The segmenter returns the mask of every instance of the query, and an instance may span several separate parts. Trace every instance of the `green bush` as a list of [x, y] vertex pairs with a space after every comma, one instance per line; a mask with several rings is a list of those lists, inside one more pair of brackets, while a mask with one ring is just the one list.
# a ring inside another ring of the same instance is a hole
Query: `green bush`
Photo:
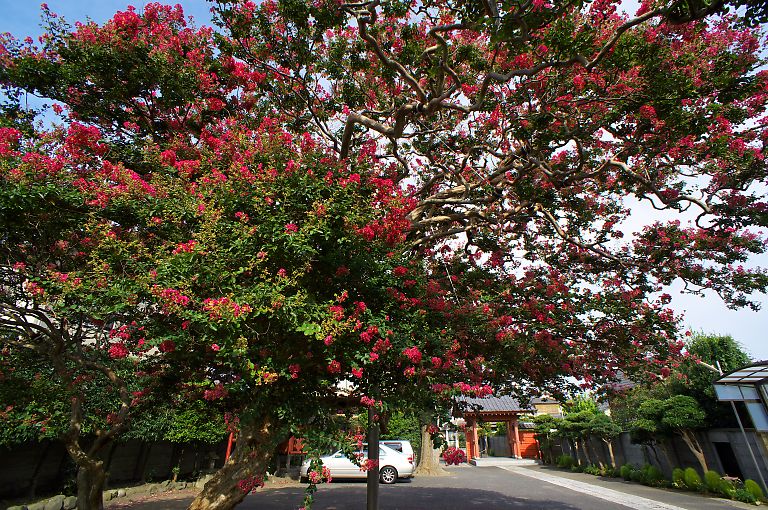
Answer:
[[734, 491], [733, 495], [733, 499], [741, 502], [754, 504], [759, 500], [750, 492], [744, 488], [739, 488]]
[[704, 476], [704, 484], [709, 492], [715, 493], [719, 491], [721, 477], [720, 474], [713, 470], [708, 470]]
[[727, 479], [721, 478], [717, 487], [716, 492], [726, 497], [733, 499], [736, 488], [732, 481]]
[[658, 467], [651, 465], [646, 465], [643, 470], [644, 471], [645, 479], [643, 483], [653, 486], [657, 486], [661, 485], [664, 480], [664, 476], [662, 471]]
[[631, 481], [642, 484], [646, 484], [646, 473], [644, 469], [633, 469], [630, 474]]
[[630, 465], [628, 464], [624, 464], [620, 469], [620, 475], [624, 480], [629, 481], [634, 468]]
[[673, 485], [679, 488], [685, 488], [684, 474], [684, 470], [680, 468], [674, 468], [672, 474], [672, 479]]
[[688, 489], [696, 491], [701, 490], [703, 484], [700, 476], [696, 470], [691, 467], [687, 467], [684, 472], [684, 481], [685, 485]]
[[575, 463], [575, 459], [568, 455], [562, 455], [557, 458], [557, 462], [556, 462], [558, 467], [567, 469], [572, 467]]
[[571, 466], [571, 471], [574, 472], [584, 472], [585, 468], [583, 465], [582, 465], [575, 464]]
[[598, 476], [602, 474], [602, 470], [598, 466], [591, 464], [586, 466], [585, 465], [584, 471], [585, 473], [593, 475]]
[[750, 479], [746, 479], [744, 482], [744, 489], [754, 496], [757, 501], [764, 499], [764, 494], [762, 488], [754, 481]]

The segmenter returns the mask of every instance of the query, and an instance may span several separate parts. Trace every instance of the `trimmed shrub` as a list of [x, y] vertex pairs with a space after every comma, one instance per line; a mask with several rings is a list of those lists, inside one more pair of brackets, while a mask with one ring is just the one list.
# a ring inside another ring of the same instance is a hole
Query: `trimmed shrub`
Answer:
[[754, 496], [757, 501], [764, 499], [764, 494], [762, 488], [754, 481], [750, 479], [746, 479], [744, 482], [744, 489]]
[[744, 488], [739, 488], [734, 491], [733, 495], [733, 499], [741, 502], [754, 504], [759, 500], [750, 492]]
[[628, 464], [624, 464], [620, 469], [620, 475], [624, 480], [628, 481], [632, 478], [631, 477], [633, 470], [633, 466], [632, 466]]
[[572, 467], [575, 463], [575, 459], [568, 455], [562, 455], [557, 458], [557, 466], [561, 468], [565, 468], [567, 469]]
[[672, 474], [672, 481], [674, 485], [680, 488], [684, 488], [685, 485], [684, 480], [684, 470], [680, 468], [674, 468]]
[[693, 467], [689, 467], [684, 470], [684, 482], [686, 487], [691, 490], [697, 491], [702, 489], [703, 485], [701, 478], [697, 471]]
[[704, 483], [708, 491], [714, 493], [718, 493], [720, 486], [721, 478], [720, 474], [713, 470], [710, 470], [705, 473], [704, 478]]
[[653, 486], [660, 486], [665, 479], [662, 471], [658, 467], [651, 465], [646, 465], [644, 468], [645, 479], [643, 483]]

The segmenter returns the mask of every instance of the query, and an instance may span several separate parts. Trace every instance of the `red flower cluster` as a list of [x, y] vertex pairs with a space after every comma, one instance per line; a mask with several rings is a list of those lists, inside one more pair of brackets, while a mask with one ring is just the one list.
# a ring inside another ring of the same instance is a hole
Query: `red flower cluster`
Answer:
[[264, 486], [263, 476], [251, 475], [253, 476], [248, 476], [242, 479], [238, 482], [238, 487], [243, 493], [248, 494], [257, 488]]
[[467, 461], [465, 452], [461, 449], [454, 447], [448, 447], [443, 453], [443, 459], [447, 465], [458, 465]]

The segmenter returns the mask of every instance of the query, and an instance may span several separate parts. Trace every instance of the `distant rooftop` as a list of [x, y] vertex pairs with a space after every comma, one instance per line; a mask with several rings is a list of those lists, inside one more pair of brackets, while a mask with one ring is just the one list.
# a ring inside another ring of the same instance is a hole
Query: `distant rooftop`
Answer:
[[481, 398], [461, 397], [457, 398], [457, 406], [461, 411], [470, 413], [477, 412], [528, 412], [534, 409], [527, 405], [522, 405], [516, 398], [509, 396], [499, 396], [497, 397], [487, 397]]

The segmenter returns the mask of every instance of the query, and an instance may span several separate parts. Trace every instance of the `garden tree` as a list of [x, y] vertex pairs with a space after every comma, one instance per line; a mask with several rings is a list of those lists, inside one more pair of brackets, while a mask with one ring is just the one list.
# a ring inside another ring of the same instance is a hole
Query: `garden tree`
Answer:
[[[16, 150], [0, 162], [3, 172], [0, 221], [2, 291], [0, 295], [0, 341], [3, 346], [3, 356], [15, 361], [25, 360], [28, 364], [17, 369], [12, 365], [15, 375], [41, 377], [56, 384], [58, 390], [43, 396], [47, 409], [56, 409], [46, 419], [55, 420], [57, 427], [52, 427], [78, 467], [78, 505], [84, 508], [100, 508], [105, 474], [97, 453], [125, 429], [133, 397], [130, 392], [130, 382], [151, 377], [151, 369], [140, 378], [135, 363], [113, 363], [113, 358], [125, 358], [130, 352], [123, 342], [129, 338], [140, 338], [142, 329], [134, 319], [140, 319], [141, 313], [130, 300], [136, 287], [133, 274], [121, 265], [122, 257], [102, 234], [106, 231], [88, 214], [79, 191], [70, 186], [59, 187], [57, 177], [36, 180], [38, 164], [66, 165], [67, 155], [57, 159], [31, 151], [23, 155], [31, 157], [22, 169], [18, 166], [23, 156]], [[61, 138], [86, 136], [77, 125]], [[89, 156], [81, 152], [71, 160], [74, 165], [85, 164]], [[43, 136], [35, 143], [51, 144], [54, 137]], [[15, 412], [25, 413], [27, 405], [12, 405]], [[6, 173], [16, 170], [15, 177], [9, 180]], [[32, 351], [35, 356], [32, 360], [23, 350]], [[106, 288], [105, 281], [110, 281], [113, 287]], [[55, 149], [67, 151], [62, 144]], [[89, 255], [80, 249], [86, 245]], [[150, 388], [155, 382], [143, 383]], [[6, 135], [9, 128], [0, 128]], [[66, 417], [66, 426], [59, 420]]]
[[558, 429], [561, 436], [567, 439], [573, 447], [572, 450], [577, 460], [579, 459], [579, 449], [583, 454], [588, 465], [593, 463], [589, 444], [591, 431], [589, 425], [596, 413], [591, 410], [582, 410], [575, 412], [566, 414]]
[[588, 424], [590, 435], [597, 437], [605, 444], [609, 452], [610, 466], [616, 468], [616, 464], [612, 441], [621, 434], [622, 430], [620, 426], [616, 424], [610, 416], [603, 413], [599, 413], [594, 415]]
[[637, 417], [630, 423], [630, 429], [635, 441], [647, 444], [660, 444], [669, 463], [669, 457], [666, 451], [665, 441], [677, 435], [682, 438], [696, 458], [704, 474], [708, 469], [702, 447], [696, 435], [696, 430], [702, 428], [705, 424], [705, 414], [696, 400], [690, 396], [682, 395], [677, 395], [664, 399], [651, 398], [642, 401], [637, 410]]
[[750, 357], [736, 341], [729, 335], [718, 335], [695, 332], [685, 346], [689, 356], [683, 359], [679, 367], [674, 370], [668, 378], [669, 390], [670, 395], [678, 394], [691, 396], [699, 403], [706, 414], [707, 427], [735, 427], [736, 425], [732, 410], [729, 405], [719, 402], [714, 391], [713, 383], [720, 375], [720, 369], [724, 373], [740, 368], [750, 363]]
[[[390, 181], [376, 172], [356, 173], [319, 149], [309, 134], [294, 140], [277, 119], [264, 118], [238, 124], [231, 120], [208, 124], [200, 139], [183, 130], [167, 142], [160, 137], [141, 136], [142, 167], [154, 170], [143, 175], [127, 168], [118, 149], [112, 162], [107, 153], [124, 133], [101, 132], [78, 121], [49, 133], [25, 134], [8, 127], [3, 190], [9, 203], [22, 192], [38, 200], [39, 188], [67, 196], [73, 221], [62, 234], [44, 206], [16, 204], [15, 218], [35, 212], [42, 217], [35, 225], [49, 236], [66, 239], [73, 256], [93, 263], [72, 265], [64, 278], [54, 271], [62, 266], [37, 266], [16, 243], [6, 245], [6, 263], [19, 282], [18, 296], [7, 296], [9, 309], [21, 298], [29, 300], [42, 317], [72, 314], [55, 300], [59, 281], [76, 281], [78, 293], [71, 292], [72, 308], [83, 307], [103, 294], [141, 316], [141, 323], [111, 328], [107, 342], [84, 346], [108, 362], [153, 348], [147, 358], [182, 380], [188, 397], [224, 403], [239, 415], [240, 435], [232, 459], [205, 489], [194, 506], [233, 506], [258, 484], [276, 444], [297, 422], [320, 427], [337, 405], [336, 384], [347, 379], [355, 381], [354, 404], [385, 408], [382, 402], [413, 395], [414, 384], [429, 391], [433, 379], [444, 384], [434, 390], [446, 396], [457, 390], [475, 394], [489, 391], [479, 384], [482, 364], [471, 342], [484, 341], [488, 312], [481, 295], [461, 280], [478, 271], [457, 260], [431, 268], [428, 263], [406, 259], [399, 244], [404, 223], [394, 214], [409, 202]], [[149, 32], [175, 11], [162, 9], [145, 13]], [[43, 254], [50, 255], [51, 245], [31, 238], [27, 241]], [[115, 36], [110, 23], [95, 38]], [[91, 309], [87, 319], [95, 324], [104, 321]], [[93, 36], [96, 28], [89, 26], [78, 29]], [[446, 270], [463, 276], [451, 281]], [[78, 31], [72, 41], [88, 40]], [[99, 507], [100, 502], [92, 501], [83, 508]], [[77, 351], [84, 345], [64, 345]], [[457, 388], [443, 383], [457, 380]]]
[[[215, 1], [219, 33], [187, 26], [180, 9], [149, 5], [143, 13], [121, 12], [106, 24], [69, 27], [53, 16], [40, 48], [4, 37], [0, 81], [5, 87], [59, 101], [68, 123], [49, 135], [8, 126], [0, 137], [3, 189], [13, 201], [16, 224], [31, 209], [40, 220], [23, 228], [48, 232], [27, 238], [0, 236], [7, 276], [16, 280], [18, 299], [35, 302], [41, 317], [63, 318], [60, 337], [72, 329], [94, 293], [121, 316], [117, 324], [141, 326], [145, 345], [158, 346], [157, 365], [179, 370], [188, 390], [238, 412], [242, 433], [234, 456], [194, 502], [193, 508], [232, 508], [257, 481], [278, 438], [299, 421], [320, 427], [337, 401], [333, 385], [346, 378], [356, 382], [355, 398], [386, 410], [417, 386], [447, 397], [455, 391], [486, 392], [483, 381], [518, 388], [537, 386], [558, 396], [575, 380], [588, 386], [615, 377], [618, 369], [659, 371], [668, 355], [678, 353], [677, 319], [653, 293], [679, 278], [689, 290], [714, 289], [732, 306], [751, 305], [748, 293], [766, 288], [765, 273], [739, 265], [764, 245], [748, 228], [766, 224], [759, 184], [765, 180], [763, 112], [767, 74], [759, 71], [760, 33], [735, 16], [719, 17], [723, 2], [645, 1], [633, 18], [618, 13], [615, 2], [542, 1], [472, 4], [442, 0], [417, 4], [373, 0], [364, 3]], [[77, 275], [57, 260], [33, 266], [31, 275], [10, 271], [31, 250], [47, 257], [83, 254], [92, 266], [82, 265], [89, 292], [68, 292], [70, 309], [57, 307], [66, 285], [55, 274]], [[623, 232], [639, 201], [669, 213], [629, 237]], [[47, 195], [62, 210], [62, 223], [50, 216]], [[57, 240], [69, 241], [73, 254], [54, 252]], [[81, 315], [111, 325], [102, 312]]]
[[[619, 13], [613, 1], [579, 1], [476, 3], [437, 1], [420, 4], [374, 1], [345, 4], [216, 1], [216, 12], [231, 41], [231, 54], [266, 77], [252, 97], [296, 120], [296, 125], [310, 125], [344, 158], [364, 158], [373, 155], [392, 164], [398, 180], [409, 184], [417, 205], [406, 214], [411, 224], [409, 240], [419, 246], [463, 233], [467, 250], [488, 264], [529, 267], [533, 263], [580, 270], [582, 282], [622, 286], [626, 292], [643, 294], [680, 277], [691, 289], [712, 288], [734, 305], [750, 304], [745, 294], [765, 286], [764, 274], [742, 268], [735, 272], [727, 267], [763, 247], [744, 227], [764, 222], [761, 193], [746, 190], [749, 183], [764, 180], [762, 140], [765, 73], [757, 73], [759, 33], [743, 26], [737, 17], [707, 19], [723, 2], [644, 1], [633, 18]], [[671, 213], [695, 212], [697, 223], [689, 227], [672, 220], [656, 223], [625, 239], [622, 224], [638, 200]]]
[[542, 414], [534, 417], [536, 439], [539, 443], [545, 462], [551, 464], [555, 464], [555, 455], [553, 449], [557, 436], [558, 438], [562, 419], [548, 414]]

